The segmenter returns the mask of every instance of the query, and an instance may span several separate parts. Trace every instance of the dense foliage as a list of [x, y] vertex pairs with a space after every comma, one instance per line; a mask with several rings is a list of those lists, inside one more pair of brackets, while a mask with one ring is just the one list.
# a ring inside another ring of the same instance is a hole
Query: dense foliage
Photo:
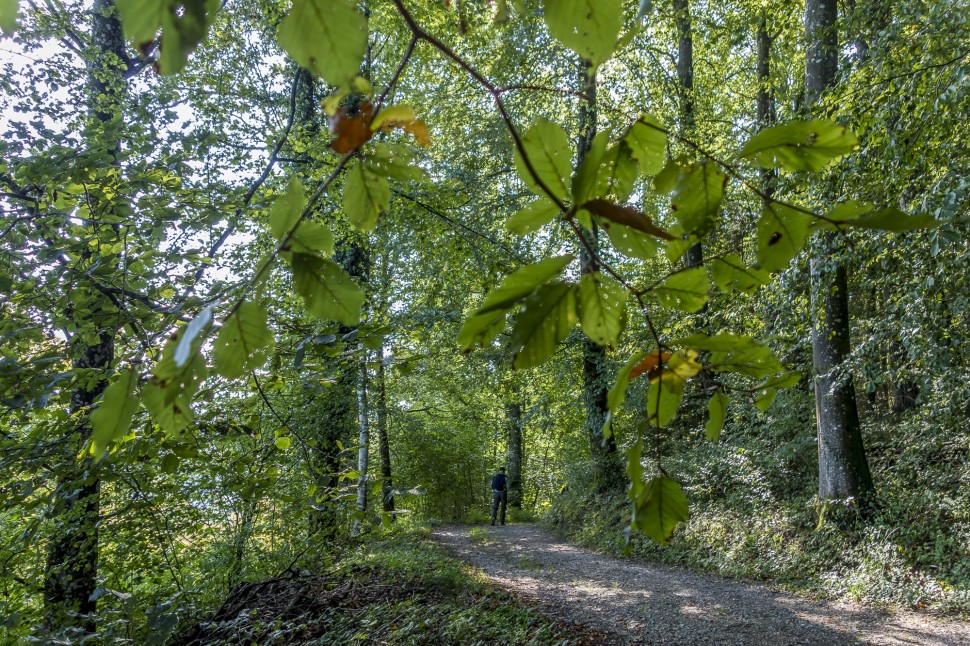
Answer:
[[[686, 2], [438, 2], [100, 0], [65, 4], [0, 3], [3, 59], [0, 178], [0, 637], [43, 639], [98, 633], [103, 641], [159, 643], [216, 607], [241, 584], [305, 566], [322, 571], [395, 523], [484, 519], [489, 473], [508, 463], [514, 521], [546, 515], [564, 530], [596, 544], [871, 600], [970, 610], [970, 433], [968, 249], [970, 17], [944, 2], [858, 2], [798, 21], [803, 5], [735, 0], [715, 6]], [[507, 630], [524, 630], [535, 618], [520, 612]], [[392, 599], [372, 612], [412, 613]]]

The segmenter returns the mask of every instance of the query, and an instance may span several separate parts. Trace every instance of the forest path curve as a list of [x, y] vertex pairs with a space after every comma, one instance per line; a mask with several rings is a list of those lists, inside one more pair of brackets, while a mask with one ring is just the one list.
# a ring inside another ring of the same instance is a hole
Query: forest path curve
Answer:
[[610, 558], [558, 539], [536, 525], [483, 526], [484, 533], [471, 534], [472, 526], [443, 526], [435, 528], [431, 538], [462, 559], [483, 571], [490, 580], [542, 605], [550, 616], [616, 634], [618, 644], [738, 645], [834, 645], [853, 644], [942, 646], [970, 645], [970, 623], [948, 621], [906, 611], [887, 612], [850, 603], [813, 601], [778, 592], [766, 587], [693, 572], [669, 566]]

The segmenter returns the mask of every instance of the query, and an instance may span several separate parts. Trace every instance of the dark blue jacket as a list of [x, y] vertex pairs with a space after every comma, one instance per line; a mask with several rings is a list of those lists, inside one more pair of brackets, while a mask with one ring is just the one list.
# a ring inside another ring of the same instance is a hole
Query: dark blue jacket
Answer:
[[504, 473], [499, 473], [494, 476], [492, 480], [491, 487], [493, 491], [507, 491], [507, 477]]

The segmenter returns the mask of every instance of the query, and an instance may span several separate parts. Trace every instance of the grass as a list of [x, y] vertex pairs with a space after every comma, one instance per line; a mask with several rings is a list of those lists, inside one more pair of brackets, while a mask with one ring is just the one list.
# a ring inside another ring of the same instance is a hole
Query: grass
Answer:
[[[195, 634], [193, 642], [186, 633], [175, 644], [292, 643], [321, 645], [396, 644], [520, 644], [528, 646], [581, 645], [603, 643], [602, 635], [545, 618], [539, 611], [508, 593], [488, 584], [478, 572], [431, 544], [423, 531], [398, 531], [377, 542], [360, 546], [325, 574], [281, 582], [267, 582], [264, 591], [254, 598], [227, 600], [228, 612], [199, 625], [209, 632]], [[236, 607], [247, 609], [243, 619]]]

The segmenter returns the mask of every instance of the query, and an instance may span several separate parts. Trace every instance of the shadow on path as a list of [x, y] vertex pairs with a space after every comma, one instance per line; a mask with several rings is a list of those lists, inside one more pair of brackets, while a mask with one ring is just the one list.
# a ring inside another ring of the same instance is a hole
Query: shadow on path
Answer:
[[431, 537], [465, 561], [483, 570], [489, 578], [545, 605], [553, 616], [617, 634], [632, 644], [794, 645], [798, 644], [970, 645], [970, 623], [939, 621], [916, 613], [882, 611], [853, 604], [816, 602], [773, 591], [767, 588], [666, 566], [610, 558], [559, 540], [534, 524], [481, 528], [472, 536], [470, 526], [443, 526], [435, 529]]

